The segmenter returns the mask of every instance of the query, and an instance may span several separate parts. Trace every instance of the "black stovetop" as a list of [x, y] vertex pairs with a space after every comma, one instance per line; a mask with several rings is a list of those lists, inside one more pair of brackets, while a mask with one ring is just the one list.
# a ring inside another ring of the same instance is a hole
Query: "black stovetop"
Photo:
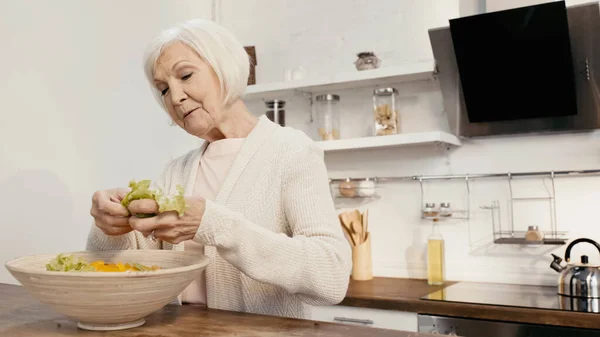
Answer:
[[562, 297], [557, 294], [557, 287], [524, 285], [482, 283], [464, 282], [459, 282], [443, 289], [429, 294], [421, 298], [422, 300], [441, 301], [476, 304], [504, 306], [556, 310], [583, 311], [585, 310], [572, 310], [560, 302]]

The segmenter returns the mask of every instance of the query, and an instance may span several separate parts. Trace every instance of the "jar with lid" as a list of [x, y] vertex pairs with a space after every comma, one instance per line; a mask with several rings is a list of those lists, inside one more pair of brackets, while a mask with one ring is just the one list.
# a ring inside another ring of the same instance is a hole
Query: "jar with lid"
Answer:
[[396, 103], [396, 99], [398, 91], [395, 88], [389, 87], [379, 88], [374, 90], [373, 95], [374, 132], [375, 136], [391, 135], [399, 133], [399, 128], [398, 115]]
[[445, 202], [440, 204], [440, 215], [441, 217], [445, 217], [447, 218], [452, 217], [452, 210], [450, 204], [451, 203]]
[[357, 54], [358, 59], [354, 62], [355, 66], [359, 71], [366, 70], [375, 69], [379, 68], [381, 61], [373, 52], [361, 52]]
[[318, 133], [320, 140], [335, 140], [340, 139], [340, 98], [338, 95], [330, 94], [324, 94], [316, 96], [316, 109], [318, 117]]
[[422, 217], [426, 218], [433, 217], [437, 217], [439, 213], [435, 206], [435, 203], [426, 203], [424, 208], [422, 211]]
[[285, 126], [285, 101], [281, 100], [273, 99], [275, 100], [269, 100], [265, 102], [267, 108], [266, 115], [270, 120], [282, 126]]
[[542, 232], [539, 230], [538, 226], [528, 226], [528, 229], [525, 235], [525, 240], [528, 241], [539, 242], [543, 241], [544, 236]]

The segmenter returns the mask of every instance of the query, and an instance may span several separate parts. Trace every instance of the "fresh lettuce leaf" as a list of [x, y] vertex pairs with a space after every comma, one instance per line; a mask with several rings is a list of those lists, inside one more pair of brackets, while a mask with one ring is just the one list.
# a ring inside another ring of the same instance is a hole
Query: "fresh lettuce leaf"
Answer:
[[124, 198], [121, 203], [123, 206], [127, 207], [131, 201], [135, 200], [144, 199], [155, 199], [155, 195], [154, 191], [150, 189], [151, 180], [142, 180], [138, 182], [131, 180], [129, 184], [131, 190]]
[[[158, 204], [160, 213], [170, 211], [176, 211], [180, 217], [183, 215], [188, 206], [185, 204], [184, 189], [179, 185], [176, 186], [178, 194], [171, 196], [165, 196], [163, 192], [160, 188], [154, 189], [150, 188], [151, 184], [151, 180], [142, 180], [138, 182], [132, 180], [129, 184], [131, 190], [120, 203], [127, 208], [130, 202], [134, 200], [145, 199], [152, 199]], [[150, 217], [156, 214], [138, 214], [137, 217]]]
[[49, 271], [96, 271], [95, 267], [94, 267], [81, 258], [79, 258], [74, 255], [68, 255], [60, 254], [49, 262], [46, 266], [46, 270]]
[[183, 187], [177, 185], [176, 187], [178, 194], [171, 196], [164, 196], [161, 190], [155, 191], [155, 199], [159, 207], [159, 213], [170, 211], [178, 211], [179, 216], [183, 215], [187, 207], [185, 200]]

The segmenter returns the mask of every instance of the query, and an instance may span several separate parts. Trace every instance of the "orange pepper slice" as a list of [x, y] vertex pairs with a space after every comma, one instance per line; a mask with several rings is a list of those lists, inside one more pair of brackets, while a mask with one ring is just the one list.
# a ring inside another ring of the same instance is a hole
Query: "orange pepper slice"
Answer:
[[[94, 267], [98, 272], [117, 272], [134, 271], [138, 271], [132, 264], [128, 263], [123, 264], [123, 262], [111, 263], [106, 263], [102, 260], [98, 260], [90, 263], [90, 265]], [[158, 270], [163, 269], [159, 266], [153, 265], [150, 267], [145, 266], [141, 265], [151, 270]]]

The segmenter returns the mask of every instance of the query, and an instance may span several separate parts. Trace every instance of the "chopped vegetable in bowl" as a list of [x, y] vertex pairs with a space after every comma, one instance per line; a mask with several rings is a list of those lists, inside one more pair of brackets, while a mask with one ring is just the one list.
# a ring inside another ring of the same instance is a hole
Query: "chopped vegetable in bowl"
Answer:
[[74, 255], [69, 255], [59, 254], [56, 258], [50, 261], [46, 266], [46, 270], [51, 271], [95, 271], [95, 267], [94, 267], [87, 263], [84, 259], [78, 258]]
[[94, 261], [90, 263], [81, 258], [79, 258], [74, 255], [69, 255], [60, 254], [46, 265], [46, 271], [61, 271], [65, 272], [74, 271], [110, 272], [142, 271], [153, 271], [163, 269], [159, 266], [148, 266], [137, 263], [127, 263], [123, 264], [122, 262], [114, 263], [106, 263], [102, 260]]

